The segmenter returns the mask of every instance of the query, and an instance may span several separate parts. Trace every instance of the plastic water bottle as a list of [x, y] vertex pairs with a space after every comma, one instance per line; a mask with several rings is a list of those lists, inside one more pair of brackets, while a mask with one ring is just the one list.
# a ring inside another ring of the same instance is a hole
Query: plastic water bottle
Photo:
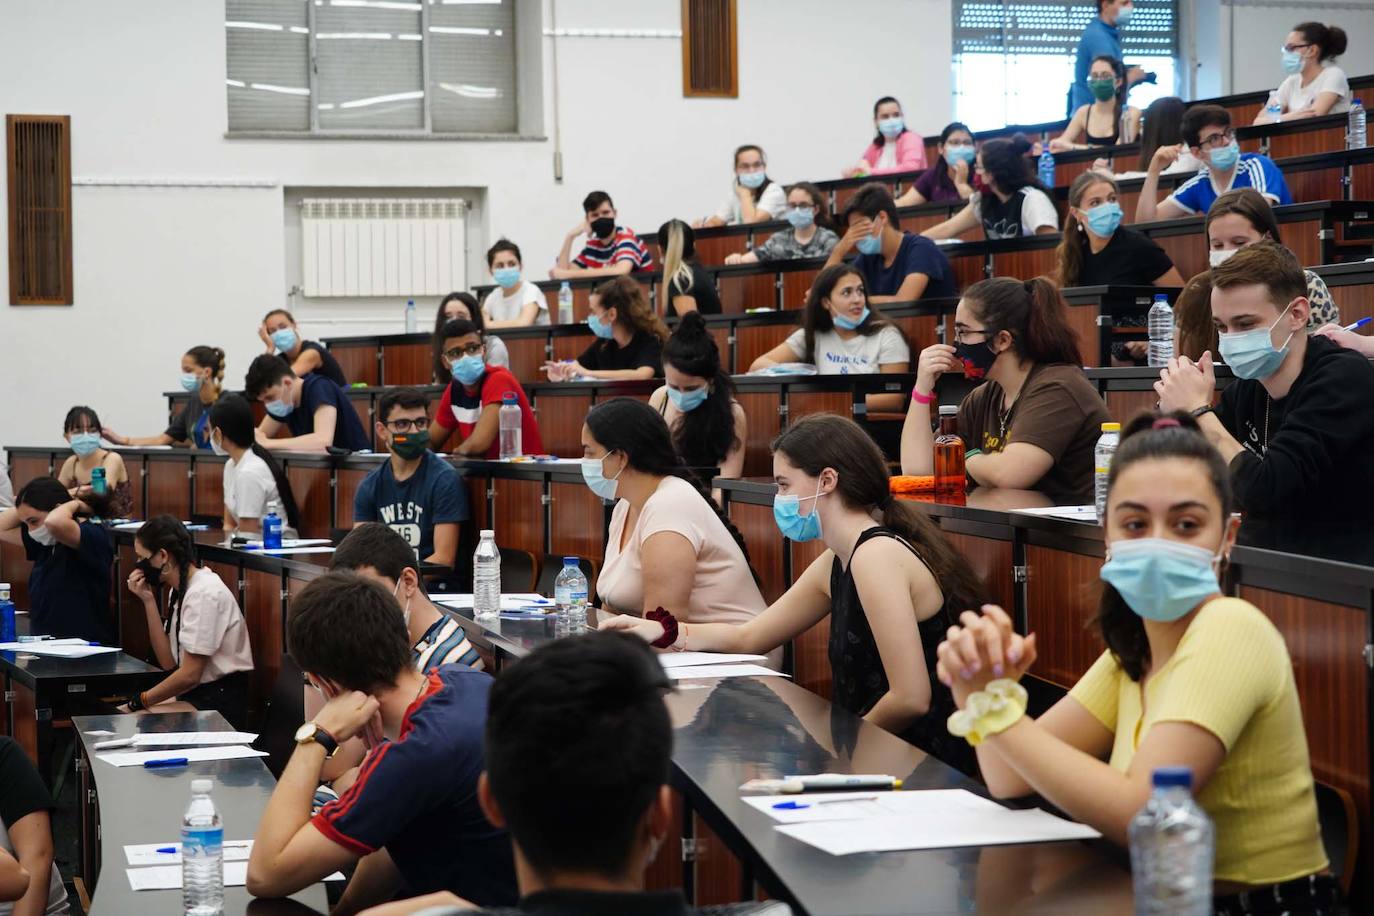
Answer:
[[582, 634], [586, 628], [586, 606], [588, 602], [588, 582], [581, 570], [576, 557], [564, 557], [563, 568], [555, 579], [555, 601], [556, 607], [555, 636], [560, 637]]
[[1352, 100], [1348, 115], [1348, 124], [1347, 149], [1359, 149], [1367, 146], [1366, 112], [1361, 100], [1357, 98]]
[[560, 286], [558, 296], [558, 324], [573, 324], [573, 293], [568, 281], [563, 281]]
[[1055, 188], [1055, 159], [1047, 145], [1038, 160], [1038, 177], [1041, 184], [1050, 189]]
[[1095, 446], [1094, 453], [1095, 495], [1096, 514], [1099, 524], [1103, 523], [1107, 500], [1108, 478], [1112, 462], [1120, 440], [1120, 422], [1106, 422], [1101, 424], [1101, 434]]
[[279, 513], [280, 505], [277, 500], [270, 500], [267, 506], [268, 513], [263, 520], [262, 527], [263, 550], [282, 550], [282, 534], [283, 524]]
[[938, 495], [954, 495], [964, 493], [966, 483], [965, 460], [966, 446], [957, 431], [957, 405], [939, 406], [939, 433], [934, 442], [934, 456], [935, 490]]
[[10, 596], [12, 586], [8, 583], [0, 583], [0, 643], [11, 643], [17, 641], [16, 620], [16, 610]]
[[522, 411], [519, 405], [517, 395], [513, 392], [506, 392], [502, 398], [502, 405], [499, 409], [499, 457], [503, 460], [522, 456]]
[[479, 543], [474, 554], [474, 582], [473, 589], [475, 618], [489, 620], [499, 617], [501, 597], [501, 559], [499, 550], [495, 542], [493, 530], [481, 530]]
[[415, 304], [413, 299], [408, 299], [405, 308], [405, 332], [411, 334], [418, 332], [418, 319]]
[[1282, 121], [1282, 107], [1278, 97], [1277, 91], [1271, 91], [1264, 109], [1267, 123], [1278, 123]]
[[1167, 365], [1173, 354], [1174, 314], [1165, 294], [1156, 294], [1152, 305], [1148, 313], [1147, 321], [1149, 341], [1148, 350], [1148, 365], [1152, 367], [1161, 367]]
[[1212, 912], [1212, 876], [1214, 856], [1214, 827], [1209, 817], [1196, 803], [1191, 794], [1192, 772], [1187, 767], [1168, 767], [1154, 770], [1152, 796], [1128, 826], [1136, 916], [1205, 916]]
[[199, 778], [191, 782], [192, 797], [183, 818], [181, 833], [184, 913], [188, 916], [215, 916], [222, 913], [224, 898], [223, 859], [223, 826], [212, 799], [213, 779]]

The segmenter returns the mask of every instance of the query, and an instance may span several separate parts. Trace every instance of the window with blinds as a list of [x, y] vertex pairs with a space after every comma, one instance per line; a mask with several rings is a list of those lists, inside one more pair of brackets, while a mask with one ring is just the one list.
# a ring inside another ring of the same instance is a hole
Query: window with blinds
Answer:
[[226, 22], [228, 121], [230, 132], [283, 131], [322, 135], [366, 133], [515, 133], [517, 129], [515, 25], [514, 0], [225, 0]]
[[65, 305], [73, 303], [70, 117], [58, 115], [6, 115], [7, 192], [10, 302], [14, 305]]
[[682, 0], [683, 87], [685, 97], [738, 97], [738, 72], [736, 0]]
[[[955, 0], [953, 11], [953, 69], [956, 117], [976, 130], [993, 129], [1008, 124], [1032, 124], [1065, 119], [1069, 86], [1072, 81], [1076, 48], [1085, 27], [1097, 14], [1097, 3], [1044, 0]], [[1137, 85], [1131, 92], [1129, 103], [1143, 108], [1156, 97], [1175, 94], [1179, 0], [1136, 0], [1132, 20], [1120, 30], [1125, 63], [1157, 73], [1157, 83]]]

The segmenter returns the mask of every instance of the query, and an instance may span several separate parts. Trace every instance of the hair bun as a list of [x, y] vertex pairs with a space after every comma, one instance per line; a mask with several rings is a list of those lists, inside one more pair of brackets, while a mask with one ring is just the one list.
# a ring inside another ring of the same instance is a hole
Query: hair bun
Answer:
[[1030, 152], [1033, 148], [1033, 144], [1029, 138], [1023, 133], [1018, 132], [1009, 140], [1013, 152], [1019, 155], [1024, 155]]
[[708, 336], [709, 333], [705, 319], [699, 311], [693, 310], [682, 315], [679, 319], [675, 333], [679, 336]]

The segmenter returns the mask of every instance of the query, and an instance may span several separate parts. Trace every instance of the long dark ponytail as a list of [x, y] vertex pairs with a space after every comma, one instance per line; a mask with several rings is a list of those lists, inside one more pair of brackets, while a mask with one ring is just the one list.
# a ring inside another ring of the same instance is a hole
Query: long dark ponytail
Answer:
[[[183, 597], [190, 584], [191, 570], [200, 568], [192, 535], [175, 516], [164, 514], [152, 518], [139, 528], [135, 536], [137, 541], [153, 555], [160, 550], [166, 551], [172, 563], [176, 564], [179, 574], [179, 585], [172, 593], [168, 601], [169, 611], [164, 620], [164, 628], [170, 633], [171, 612], [180, 606]], [[156, 582], [150, 582], [161, 608], [162, 585]]]
[[999, 331], [1006, 330], [1012, 335], [1015, 354], [1022, 359], [1038, 364], [1081, 364], [1077, 337], [1068, 322], [1067, 307], [1058, 288], [1043, 276], [1024, 281], [1013, 278], [1001, 277], [979, 281], [964, 291], [963, 298], [986, 327], [990, 339]]
[[683, 315], [663, 349], [663, 361], [684, 374], [706, 379], [711, 388], [709, 398], [694, 410], [683, 413], [671, 430], [674, 447], [689, 467], [718, 467], [726, 456], [740, 445], [735, 429], [733, 396], [734, 386], [729, 376], [722, 369], [718, 347], [708, 331], [704, 318], [696, 311]]
[[284, 470], [271, 453], [256, 441], [254, 420], [251, 407], [246, 399], [236, 394], [226, 394], [218, 399], [211, 408], [209, 418], [210, 426], [220, 431], [221, 435], [237, 446], [251, 451], [265, 462], [272, 474], [290, 527], [299, 531], [299, 510], [288, 478]]

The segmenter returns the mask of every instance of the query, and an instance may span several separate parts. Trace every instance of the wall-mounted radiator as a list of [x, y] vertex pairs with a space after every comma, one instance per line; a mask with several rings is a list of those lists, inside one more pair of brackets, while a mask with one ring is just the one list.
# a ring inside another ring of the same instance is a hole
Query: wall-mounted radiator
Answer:
[[457, 199], [339, 199], [317, 198], [301, 201], [303, 294], [312, 297], [354, 297], [438, 295], [465, 288], [465, 201]]

